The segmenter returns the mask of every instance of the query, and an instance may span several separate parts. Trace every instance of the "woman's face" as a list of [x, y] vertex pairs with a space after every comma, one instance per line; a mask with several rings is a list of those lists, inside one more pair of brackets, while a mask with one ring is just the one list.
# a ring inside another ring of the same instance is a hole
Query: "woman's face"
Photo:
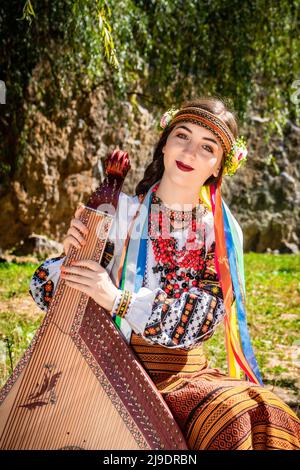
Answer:
[[[189, 122], [179, 122], [170, 133], [163, 149], [165, 171], [169, 177], [176, 185], [190, 187], [201, 187], [208, 178], [212, 175], [217, 176], [220, 168], [223, 154], [223, 149], [220, 142], [212, 132], [205, 128]], [[193, 171], [184, 171], [178, 167], [176, 161], [192, 167]]]

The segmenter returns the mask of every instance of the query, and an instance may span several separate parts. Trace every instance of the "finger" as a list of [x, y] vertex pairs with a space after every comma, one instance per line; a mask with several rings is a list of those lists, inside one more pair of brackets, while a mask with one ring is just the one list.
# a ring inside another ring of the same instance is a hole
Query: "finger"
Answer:
[[76, 218], [79, 217], [85, 208], [85, 206], [81, 203], [80, 203], [74, 214]]
[[90, 280], [86, 277], [80, 275], [68, 274], [67, 273], [61, 276], [66, 281], [74, 282], [78, 284], [84, 285], [88, 287], [92, 287], [90, 285]]
[[95, 273], [89, 269], [86, 269], [82, 267], [62, 266], [61, 267], [61, 273], [63, 277], [68, 274], [76, 274], [90, 279], [94, 279], [95, 277]]
[[66, 239], [64, 240], [66, 241], [75, 247], [75, 248], [80, 249], [82, 248], [82, 246], [78, 240], [72, 235], [68, 235]]
[[86, 244], [86, 241], [82, 235], [77, 228], [72, 226], [72, 227], [69, 228], [67, 234], [70, 235], [71, 235], [82, 245]]
[[75, 289], [87, 294], [88, 295], [90, 296], [91, 295], [91, 291], [89, 287], [85, 286], [85, 285], [70, 281], [65, 281], [65, 284], [70, 287], [75, 288]]
[[92, 260], [75, 260], [70, 263], [73, 266], [85, 266], [89, 268], [93, 271], [101, 272], [102, 270], [105, 271], [105, 269], [98, 263]]
[[89, 230], [79, 219], [73, 218], [71, 221], [70, 225], [73, 226], [74, 226], [82, 232], [82, 233], [87, 235], [89, 231]]

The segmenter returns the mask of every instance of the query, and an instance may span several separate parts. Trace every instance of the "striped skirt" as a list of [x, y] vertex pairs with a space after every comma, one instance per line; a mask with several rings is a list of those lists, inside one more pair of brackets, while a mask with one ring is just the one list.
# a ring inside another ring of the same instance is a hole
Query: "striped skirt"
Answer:
[[254, 384], [248, 381], [229, 377], [218, 369], [208, 367], [208, 363], [202, 346], [189, 350], [167, 348], [159, 345], [152, 345], [133, 332], [131, 339], [131, 345], [137, 357], [162, 395], [184, 435], [189, 449], [194, 450], [210, 449], [223, 450], [272, 450], [276, 449], [285, 450], [300, 450], [300, 420], [287, 404], [282, 401], [278, 396], [263, 386]]

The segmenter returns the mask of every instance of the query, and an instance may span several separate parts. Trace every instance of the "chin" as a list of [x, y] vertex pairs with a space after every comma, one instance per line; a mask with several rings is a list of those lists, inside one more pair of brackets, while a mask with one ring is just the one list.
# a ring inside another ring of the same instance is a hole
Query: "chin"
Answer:
[[171, 181], [179, 187], [190, 187], [193, 182], [189, 174], [188, 173], [178, 174], [176, 172], [175, 176], [173, 173], [171, 177], [170, 176]]

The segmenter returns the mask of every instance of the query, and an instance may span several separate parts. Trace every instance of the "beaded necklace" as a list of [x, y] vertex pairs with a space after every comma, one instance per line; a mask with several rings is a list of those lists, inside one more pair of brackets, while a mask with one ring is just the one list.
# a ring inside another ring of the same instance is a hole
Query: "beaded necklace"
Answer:
[[[151, 239], [156, 265], [152, 269], [154, 273], [161, 272], [161, 281], [163, 285], [162, 289], [168, 294], [173, 296], [179, 298], [182, 292], [188, 291], [193, 286], [200, 286], [201, 278], [201, 273], [204, 267], [204, 259], [205, 241], [196, 241], [196, 211], [201, 210], [203, 215], [207, 213], [205, 206], [200, 204], [190, 211], [180, 211], [167, 208], [159, 197], [155, 194], [159, 184], [157, 184], [152, 190], [148, 224], [148, 230], [150, 241]], [[189, 220], [187, 239], [182, 249], [178, 249], [178, 241], [172, 236], [166, 237], [166, 235], [172, 231], [166, 233], [168, 221], [182, 221]], [[152, 230], [153, 226], [158, 227], [158, 232], [153, 236]], [[158, 212], [152, 210], [154, 204], [158, 204]], [[205, 234], [204, 227], [202, 224], [203, 232]]]

